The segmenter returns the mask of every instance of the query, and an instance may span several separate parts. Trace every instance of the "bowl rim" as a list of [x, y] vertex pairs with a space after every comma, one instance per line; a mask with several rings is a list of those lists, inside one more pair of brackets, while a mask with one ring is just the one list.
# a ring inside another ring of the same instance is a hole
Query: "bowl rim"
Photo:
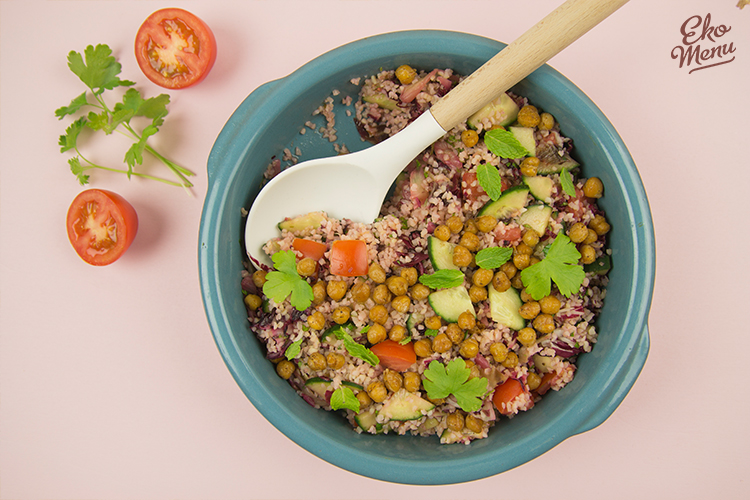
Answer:
[[[273, 95], [295, 95], [310, 77], [317, 78], [340, 70], [342, 56], [365, 50], [388, 55], [401, 51], [393, 49], [416, 42], [430, 44], [436, 40], [448, 38], [454, 43], [475, 44], [500, 50], [505, 44], [482, 36], [446, 30], [405, 30], [366, 37], [337, 47], [313, 59], [286, 77], [263, 84], [250, 94], [230, 118], [218, 137], [208, 160], [209, 186], [201, 220], [198, 251], [204, 309], [218, 349], [235, 380], [251, 402], [271, 424], [304, 449], [340, 468], [371, 478], [409, 484], [453, 484], [484, 478], [514, 468], [539, 456], [569, 437], [596, 427], [609, 417], [629, 391], [645, 363], [649, 348], [647, 320], [653, 292], [655, 258], [653, 228], [646, 193], [632, 158], [619, 135], [598, 107], [580, 89], [547, 64], [537, 70], [530, 78], [547, 78], [564, 87], [569, 99], [577, 99], [588, 114], [602, 126], [601, 135], [597, 133], [597, 141], [614, 147], [612, 154], [618, 157], [617, 175], [627, 178], [634, 192], [626, 198], [631, 222], [640, 213], [640, 227], [634, 227], [637, 248], [643, 247], [643, 258], [636, 261], [637, 277], [632, 280], [630, 296], [638, 299], [627, 313], [626, 324], [634, 333], [625, 341], [619, 338], [617, 348], [609, 352], [614, 368], [609, 377], [587, 387], [586, 397], [607, 398], [608, 403], [591, 411], [560, 415], [549, 422], [546, 438], [541, 442], [518, 441], [513, 447], [517, 453], [510, 459], [502, 461], [487, 461], [487, 454], [441, 458], [439, 471], [431, 470], [412, 461], [373, 455], [333, 442], [321, 447], [308, 423], [279, 405], [274, 396], [258, 379], [238, 353], [227, 318], [227, 310], [219, 292], [220, 282], [216, 265], [222, 241], [215, 222], [226, 207], [226, 185], [237, 173], [242, 156], [257, 133], [244, 130], [234, 122], [250, 112], [263, 124], [273, 119], [273, 114], [262, 112], [274, 106]], [[248, 142], [246, 148], [230, 147], [239, 134]]]

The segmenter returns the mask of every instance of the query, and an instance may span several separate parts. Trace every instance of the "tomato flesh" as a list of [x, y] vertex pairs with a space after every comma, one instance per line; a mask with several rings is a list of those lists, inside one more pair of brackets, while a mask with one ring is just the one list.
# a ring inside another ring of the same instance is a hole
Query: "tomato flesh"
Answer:
[[189, 12], [178, 8], [167, 8], [152, 13], [139, 28], [135, 42], [135, 54], [139, 66], [147, 78], [156, 84], [169, 89], [181, 89], [197, 84], [205, 78], [215, 62], [216, 56], [216, 45], [215, 38], [211, 30], [201, 19]]
[[365, 242], [358, 240], [337, 240], [332, 243], [329, 256], [330, 264], [330, 272], [335, 275], [350, 277], [367, 275], [368, 269], [368, 257], [367, 246]]
[[328, 247], [323, 243], [311, 240], [300, 238], [295, 238], [292, 243], [292, 247], [303, 255], [303, 257], [310, 258], [313, 260], [318, 261], [323, 257]]
[[500, 413], [506, 415], [512, 413], [504, 407], [524, 392], [524, 386], [519, 380], [513, 379], [509, 379], [496, 387], [493, 396], [493, 403]]
[[376, 344], [371, 347], [371, 351], [379, 358], [380, 362], [384, 367], [400, 372], [405, 371], [415, 363], [417, 358], [411, 341], [403, 344], [387, 339]]
[[135, 238], [138, 227], [138, 219], [134, 208], [124, 198], [117, 194], [109, 191], [94, 189], [90, 189], [82, 192], [75, 198], [69, 208], [67, 215], [67, 229], [69, 240], [80, 257], [87, 263], [97, 266], [108, 265], [120, 258]]

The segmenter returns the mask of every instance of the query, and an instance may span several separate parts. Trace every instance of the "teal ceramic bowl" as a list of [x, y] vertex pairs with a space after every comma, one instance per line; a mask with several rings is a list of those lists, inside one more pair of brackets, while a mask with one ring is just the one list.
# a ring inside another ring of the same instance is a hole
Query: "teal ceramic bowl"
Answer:
[[[655, 248], [652, 221], [644, 187], [628, 150], [607, 118], [581, 90], [553, 69], [545, 65], [512, 89], [553, 114], [560, 123], [564, 134], [574, 139], [576, 158], [582, 163], [585, 176], [600, 176], [607, 190], [600, 202], [613, 228], [609, 236], [613, 265], [604, 307], [598, 322], [599, 340], [592, 352], [581, 356], [575, 380], [560, 392], [550, 393], [532, 410], [511, 419], [502, 419], [490, 432], [489, 438], [467, 445], [440, 445], [437, 438], [356, 434], [341, 415], [309, 407], [277, 374], [248, 326], [240, 286], [244, 254], [242, 243], [244, 224], [241, 209], [251, 206], [271, 157], [279, 157], [284, 148], [301, 148], [301, 160], [335, 154], [330, 143], [313, 133], [299, 134], [305, 123], [333, 89], [355, 97], [358, 89], [349, 80], [406, 63], [422, 69], [451, 68], [463, 74], [471, 73], [505, 46], [497, 41], [462, 33], [441, 31], [407, 31], [374, 36], [339, 47], [311, 61], [287, 77], [259, 86], [240, 104], [219, 135], [208, 159], [209, 186], [202, 215], [199, 245], [200, 276], [205, 310], [216, 344], [236, 382], [258, 411], [282, 433], [315, 456], [346, 470], [375, 479], [405, 484], [449, 484], [475, 480], [501, 473], [538, 457], [571, 436], [593, 429], [605, 421], [623, 400], [643, 368], [649, 349], [647, 319], [651, 302], [655, 268]], [[338, 140], [353, 150], [364, 148], [351, 119], [340, 113], [337, 119]]]

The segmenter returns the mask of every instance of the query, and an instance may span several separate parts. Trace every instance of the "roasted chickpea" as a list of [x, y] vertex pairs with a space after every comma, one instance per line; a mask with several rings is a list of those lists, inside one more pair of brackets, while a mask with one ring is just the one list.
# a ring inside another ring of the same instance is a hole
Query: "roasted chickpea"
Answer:
[[469, 290], [469, 296], [472, 303], [480, 303], [488, 298], [488, 292], [486, 287], [481, 287], [476, 285], [472, 285]]
[[583, 191], [584, 195], [590, 198], [601, 198], [603, 194], [603, 184], [601, 180], [597, 177], [591, 177], [586, 180], [583, 187]]
[[588, 230], [587, 226], [583, 223], [577, 222], [568, 229], [567, 233], [570, 239], [574, 243], [580, 243], [585, 240], [588, 236]]
[[291, 377], [296, 368], [293, 362], [285, 359], [281, 361], [276, 365], [276, 371], [279, 376], [287, 381]]
[[391, 329], [388, 334], [389, 339], [395, 342], [399, 342], [403, 340], [407, 335], [407, 331], [405, 326], [401, 325], [394, 325]]
[[422, 358], [431, 356], [433, 353], [430, 340], [426, 339], [422, 339], [415, 341], [413, 347], [417, 356]]
[[554, 116], [549, 113], [543, 112], [540, 116], [540, 122], [538, 126], [539, 130], [549, 130], [553, 128], [555, 124]]
[[465, 333], [463, 329], [461, 329], [457, 323], [450, 323], [446, 328], [445, 333], [453, 344], [458, 344], [463, 341], [465, 337]]
[[296, 266], [297, 271], [300, 276], [307, 277], [311, 276], [315, 274], [317, 270], [317, 262], [312, 259], [308, 257], [304, 257], [298, 262]]
[[346, 323], [350, 318], [351, 312], [351, 308], [347, 306], [339, 306], [333, 310], [332, 314], [332, 318], [334, 322], [340, 325]]
[[581, 255], [581, 259], [580, 259], [583, 264], [589, 264], [593, 263], [596, 259], [596, 250], [590, 245], [584, 245], [579, 246], [579, 251]]
[[597, 235], [601, 236], [608, 233], [611, 228], [609, 223], [606, 220], [604, 216], [600, 215], [596, 215], [589, 223], [589, 227], [595, 231]]
[[525, 319], [530, 320], [535, 318], [539, 314], [541, 309], [539, 303], [535, 301], [525, 302], [519, 309], [519, 314]]
[[520, 297], [523, 303], [528, 302], [529, 302], [534, 300], [532, 296], [528, 293], [526, 289], [525, 288], [520, 291]]
[[374, 262], [368, 267], [368, 277], [376, 283], [380, 284], [385, 282], [386, 278], [386, 274], [382, 267], [378, 263]]
[[408, 295], [401, 295], [394, 298], [391, 303], [391, 307], [396, 311], [402, 313], [407, 313], [411, 306], [411, 300]]
[[408, 286], [414, 286], [418, 281], [418, 272], [415, 268], [411, 267], [405, 267], [400, 270], [400, 276], [407, 281]]
[[475, 315], [468, 311], [465, 311], [459, 315], [457, 323], [460, 328], [464, 330], [470, 330], [476, 327], [476, 320]]
[[520, 171], [523, 176], [528, 177], [532, 177], [536, 176], [538, 172], [538, 168], [540, 164], [540, 160], [536, 157], [527, 157], [523, 159], [520, 165]]
[[262, 301], [261, 297], [255, 294], [249, 294], [245, 296], [244, 301], [247, 307], [251, 310], [256, 310], [262, 305]]
[[500, 271], [504, 272], [509, 279], [512, 279], [517, 273], [517, 269], [514, 264], [510, 261], [509, 261], [505, 263], [500, 267]]
[[458, 244], [463, 246], [472, 252], [476, 252], [479, 248], [481, 243], [478, 236], [474, 233], [468, 232], [464, 232], [461, 237]]
[[442, 353], [446, 352], [452, 348], [452, 342], [445, 333], [440, 333], [433, 338], [431, 346], [433, 351], [438, 353]]
[[476, 270], [472, 276], [472, 283], [477, 286], [483, 287], [488, 285], [492, 280], [494, 275], [492, 270], [480, 268]]
[[377, 403], [383, 402], [387, 398], [388, 394], [386, 387], [383, 382], [379, 381], [375, 381], [368, 385], [367, 389], [367, 393], [371, 400]]
[[356, 302], [361, 304], [366, 302], [370, 298], [371, 294], [371, 287], [367, 282], [363, 281], [359, 281], [352, 287], [350, 292], [353, 299]]
[[451, 236], [451, 232], [447, 225], [442, 224], [437, 226], [433, 232], [433, 235], [437, 238], [442, 241], [448, 241]]
[[457, 411], [447, 415], [446, 420], [446, 424], [449, 429], [456, 432], [460, 432], [464, 428], [465, 420], [464, 416]]
[[344, 366], [345, 362], [345, 358], [341, 353], [329, 352], [326, 357], [327, 363], [329, 368], [336, 370], [340, 369]]
[[518, 342], [524, 346], [528, 347], [534, 344], [537, 341], [536, 332], [533, 328], [529, 327], [525, 327], [518, 331], [517, 338]]
[[508, 354], [508, 350], [506, 346], [502, 342], [497, 342], [490, 345], [490, 353], [495, 361], [499, 363], [503, 362], [506, 358]]
[[389, 315], [388, 311], [384, 305], [377, 304], [371, 308], [369, 312], [369, 319], [374, 322], [379, 324], [384, 325], [388, 319]]
[[474, 358], [478, 354], [479, 348], [478, 344], [475, 340], [471, 339], [467, 339], [461, 343], [459, 349], [459, 353], [462, 357], [467, 358]]
[[395, 75], [401, 84], [406, 85], [412, 83], [417, 76], [417, 71], [409, 65], [400, 65], [395, 71]]
[[528, 228], [524, 233], [522, 237], [523, 243], [532, 249], [533, 254], [533, 248], [539, 243], [540, 237], [536, 230]]
[[267, 280], [267, 272], [263, 270], [256, 270], [252, 275], [252, 280], [256, 287], [261, 289]]
[[588, 230], [588, 234], [587, 238], [581, 243], [588, 244], [592, 244], [597, 241], [599, 236], [593, 229], [589, 228]]
[[457, 245], [454, 247], [453, 260], [453, 265], [460, 267], [466, 267], [471, 265], [473, 260], [473, 256], [471, 252], [465, 247], [461, 245]]
[[404, 372], [403, 375], [403, 387], [409, 392], [415, 392], [420, 389], [421, 381], [421, 377], [418, 373], [414, 372]]
[[530, 256], [531, 255], [527, 254], [520, 253], [513, 256], [513, 264], [518, 270], [522, 270], [526, 268], [530, 265]]
[[412, 299], [418, 301], [427, 299], [430, 293], [430, 289], [426, 286], [420, 283], [418, 283], [412, 286], [409, 293]]
[[479, 137], [478, 133], [474, 130], [469, 129], [461, 132], [461, 140], [466, 147], [472, 147], [476, 145], [479, 141]]
[[510, 280], [505, 272], [501, 271], [497, 271], [493, 276], [492, 285], [496, 291], [500, 292], [504, 292], [508, 290], [511, 286]]
[[490, 215], [484, 215], [479, 217], [478, 217], [476, 221], [477, 229], [481, 232], [487, 233], [492, 231], [497, 226], [498, 220], [494, 217]]
[[395, 371], [390, 369], [386, 369], [383, 374], [384, 383], [387, 389], [392, 392], [397, 392], [402, 387], [403, 383], [403, 378], [401, 374]]
[[465, 222], [464, 227], [464, 232], [466, 233], [470, 233], [476, 235], [479, 231], [476, 223], [474, 219], [469, 219]]
[[552, 315], [546, 314], [540, 314], [533, 320], [533, 326], [539, 333], [544, 334], [549, 334], [553, 332], [555, 328], [554, 319]]
[[401, 295], [405, 295], [408, 291], [409, 286], [407, 280], [400, 276], [392, 276], [386, 279], [386, 285], [391, 292], [392, 293], [397, 296]]
[[525, 127], [537, 127], [541, 120], [538, 110], [535, 106], [526, 104], [518, 111], [517, 121], [520, 126]]
[[315, 330], [322, 330], [326, 324], [324, 315], [319, 311], [315, 311], [307, 317], [307, 325], [311, 328]]
[[511, 286], [519, 290], [523, 288], [524, 286], [521, 277], [520, 273], [517, 273], [511, 280]]
[[449, 217], [447, 221], [446, 220], [446, 225], [453, 234], [458, 234], [462, 230], [464, 225], [462, 219], [456, 215], [452, 215], [454, 216]]
[[465, 425], [468, 430], [474, 433], [478, 434], [482, 432], [483, 428], [483, 424], [481, 419], [472, 414], [468, 414], [465, 418]]
[[387, 303], [391, 300], [392, 295], [390, 291], [386, 285], [382, 284], [376, 286], [372, 293], [371, 298], [376, 304], [383, 305]]
[[345, 297], [348, 287], [346, 282], [342, 280], [332, 280], [327, 283], [326, 288], [327, 295], [334, 301], [339, 301]]
[[542, 313], [553, 315], [559, 311], [561, 307], [561, 301], [557, 297], [552, 295], [548, 295], [539, 300], [540, 307]]
[[312, 287], [313, 291], [313, 304], [318, 305], [325, 301], [327, 297], [326, 286], [325, 282], [321, 281], [317, 281]]
[[541, 384], [541, 378], [538, 374], [534, 372], [530, 372], [527, 376], [527, 380], [526, 382], [528, 387], [530, 391], [536, 390]]
[[436, 330], [440, 329], [442, 325], [442, 321], [440, 317], [436, 315], [435, 316], [431, 316], [426, 318], [424, 321], [425, 327], [429, 329]]
[[513, 250], [513, 254], [516, 255], [529, 255], [529, 256], [533, 254], [533, 248], [528, 245], [524, 242], [523, 241], [517, 245]]
[[371, 325], [367, 332], [367, 339], [370, 344], [376, 344], [386, 339], [387, 333], [385, 327], [380, 324], [376, 323]]
[[326, 358], [323, 354], [319, 352], [315, 352], [310, 355], [307, 360], [307, 364], [310, 369], [314, 371], [320, 371], [324, 370], [327, 366], [327, 362]]
[[372, 400], [366, 391], [360, 391], [355, 394], [355, 396], [358, 400], [360, 405], [360, 409], [362, 409], [368, 407], [372, 404]]
[[508, 352], [506, 357], [501, 363], [504, 367], [509, 368], [514, 368], [518, 365], [519, 361], [518, 357], [516, 353], [512, 351]]

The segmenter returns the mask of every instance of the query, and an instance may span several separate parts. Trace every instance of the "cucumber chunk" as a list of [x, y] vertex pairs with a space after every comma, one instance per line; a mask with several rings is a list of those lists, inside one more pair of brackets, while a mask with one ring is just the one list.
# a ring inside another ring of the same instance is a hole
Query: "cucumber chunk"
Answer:
[[468, 117], [467, 123], [470, 128], [476, 129], [479, 124], [485, 120], [489, 120], [492, 125], [507, 126], [515, 122], [519, 111], [519, 106], [505, 93], [500, 96], [486, 105], [469, 118]]
[[456, 287], [439, 290], [432, 293], [428, 296], [428, 301], [435, 313], [449, 323], [456, 323], [460, 314], [469, 311], [472, 315], [476, 317], [476, 313], [468, 292], [464, 286], [458, 286]]
[[532, 177], [524, 177], [523, 180], [528, 188], [531, 195], [538, 200], [548, 204], [552, 203], [552, 194], [554, 186], [554, 182], [550, 177], [537, 175]]
[[491, 316], [495, 322], [508, 327], [514, 330], [518, 331], [525, 327], [526, 323], [523, 317], [520, 315], [519, 310], [522, 305], [522, 301], [519, 293], [513, 286], [504, 292], [497, 292], [493, 286], [488, 286], [490, 310]]
[[510, 217], [521, 211], [526, 205], [529, 192], [529, 188], [525, 186], [517, 186], [507, 190], [495, 201], [491, 201], [484, 206], [479, 212], [478, 216], [490, 215], [498, 219], [502, 219]]
[[508, 129], [524, 148], [529, 152], [529, 156], [536, 156], [536, 143], [534, 135], [534, 129], [530, 127], [511, 126]]
[[424, 321], [424, 315], [420, 313], [410, 313], [406, 321], [406, 325], [408, 332], [412, 335], [416, 334], [416, 326]]
[[305, 382], [305, 386], [309, 389], [316, 395], [326, 401], [326, 393], [330, 387], [331, 381], [318, 377], [314, 377], [309, 379]]
[[453, 250], [455, 245], [451, 243], [443, 241], [433, 236], [428, 236], [428, 254], [433, 267], [435, 271], [443, 269], [460, 269], [453, 264]]
[[544, 235], [548, 226], [552, 212], [552, 208], [546, 205], [540, 204], [528, 207], [526, 211], [519, 216], [518, 222], [522, 227], [527, 226], [535, 230], [540, 237]]
[[422, 398], [415, 393], [409, 392], [402, 388], [392, 395], [384, 402], [379, 414], [387, 420], [402, 421], [414, 420], [422, 417], [428, 412], [435, 408], [434, 404]]
[[373, 103], [384, 109], [393, 110], [398, 107], [398, 102], [394, 101], [383, 94], [377, 93], [371, 95], [363, 96], [362, 100], [369, 103]]
[[375, 426], [376, 433], [382, 433], [383, 425], [377, 422], [377, 417], [378, 413], [375, 409], [371, 407], [361, 412], [354, 417], [357, 424], [363, 431], [368, 432]]
[[326, 215], [322, 212], [312, 212], [307, 214], [302, 215], [292, 218], [286, 219], [278, 224], [278, 228], [281, 230], [285, 229], [293, 233], [300, 232], [307, 229], [318, 229], [326, 219]]

